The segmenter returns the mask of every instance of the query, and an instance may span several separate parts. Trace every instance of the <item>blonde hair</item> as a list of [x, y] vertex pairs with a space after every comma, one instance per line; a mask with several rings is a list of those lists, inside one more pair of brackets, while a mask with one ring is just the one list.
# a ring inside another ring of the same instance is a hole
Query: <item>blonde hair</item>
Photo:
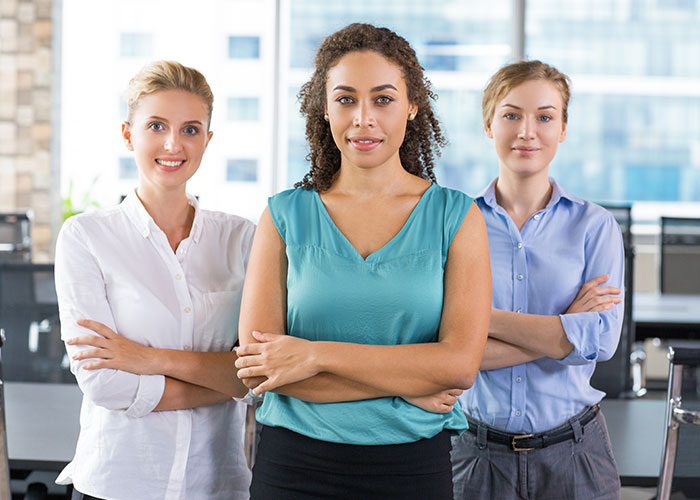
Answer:
[[484, 91], [482, 99], [482, 110], [483, 120], [486, 127], [490, 126], [498, 103], [514, 88], [527, 81], [536, 80], [545, 80], [553, 83], [558, 89], [561, 95], [563, 104], [562, 119], [566, 125], [568, 118], [568, 105], [570, 97], [570, 87], [571, 83], [569, 77], [562, 73], [552, 66], [537, 60], [531, 61], [519, 61], [500, 68], [490, 79]]
[[202, 98], [208, 109], [208, 128], [211, 121], [214, 97], [210, 87], [202, 74], [194, 68], [187, 67], [175, 61], [155, 61], [142, 68], [130, 81], [125, 94], [127, 105], [127, 122], [131, 122], [135, 111], [142, 97], [161, 90], [184, 90], [192, 93]]

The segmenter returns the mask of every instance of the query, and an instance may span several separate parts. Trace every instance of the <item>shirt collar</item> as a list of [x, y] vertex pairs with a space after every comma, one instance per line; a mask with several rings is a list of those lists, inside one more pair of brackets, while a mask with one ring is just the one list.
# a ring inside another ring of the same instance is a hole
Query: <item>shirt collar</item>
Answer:
[[[555, 205], [563, 198], [577, 204], [583, 205], [585, 203], [582, 199], [570, 194], [553, 179], [555, 178], [549, 177], [549, 181], [552, 188], [552, 194], [550, 200], [545, 208], [546, 209], [553, 207]], [[496, 199], [495, 192], [495, 186], [498, 178], [494, 178], [476, 197], [476, 199], [482, 199], [485, 204], [494, 209], [499, 206]]]
[[[131, 190], [122, 202], [122, 206], [143, 237], [147, 238], [153, 229], [158, 227], [151, 217], [136, 194], [136, 190]], [[199, 208], [197, 199], [192, 195], [187, 193], [188, 203], [194, 208], [195, 213], [191, 230], [189, 235], [195, 243], [199, 242], [201, 235], [202, 228], [201, 219], [201, 212]]]

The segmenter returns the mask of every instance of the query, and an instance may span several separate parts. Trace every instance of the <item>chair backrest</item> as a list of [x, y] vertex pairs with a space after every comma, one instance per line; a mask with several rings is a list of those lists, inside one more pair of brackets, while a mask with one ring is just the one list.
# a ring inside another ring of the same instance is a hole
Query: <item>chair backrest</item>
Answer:
[[700, 294], [700, 218], [689, 218], [661, 217], [660, 258], [661, 262], [660, 269], [660, 287], [661, 293]]
[[616, 353], [609, 361], [598, 363], [590, 383], [595, 387], [606, 392], [608, 397], [615, 398], [632, 391], [632, 381], [630, 359], [633, 344], [635, 340], [635, 328], [632, 315], [633, 301], [633, 291], [634, 261], [635, 251], [632, 244], [631, 231], [631, 205], [601, 205], [612, 213], [621, 228], [625, 255], [625, 275], [624, 280], [625, 296], [623, 322], [620, 339]]
[[7, 439], [6, 424], [4, 396], [4, 385], [2, 373], [2, 348], [4, 341], [4, 332], [0, 327], [0, 498], [11, 498], [10, 475], [9, 459]]
[[9, 262], [0, 262], [0, 325], [6, 332], [4, 375], [7, 380], [27, 382], [57, 382], [71, 383], [75, 380], [64, 361], [65, 349], [60, 337], [60, 326], [54, 280], [53, 265]]
[[658, 500], [669, 500], [672, 493], [678, 492], [683, 493], [678, 498], [697, 498], [700, 491], [700, 468], [698, 464], [698, 451], [700, 444], [700, 348], [679, 348], [669, 347], [669, 370], [664, 447], [657, 496]]
[[31, 262], [31, 257], [32, 244], [31, 235], [31, 229], [32, 211], [27, 212], [7, 213], [0, 213], [0, 261], [10, 261]]

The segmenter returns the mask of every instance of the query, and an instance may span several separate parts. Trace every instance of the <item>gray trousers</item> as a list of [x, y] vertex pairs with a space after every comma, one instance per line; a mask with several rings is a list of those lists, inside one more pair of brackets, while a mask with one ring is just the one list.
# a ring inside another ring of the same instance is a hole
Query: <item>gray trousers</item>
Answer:
[[529, 451], [514, 452], [506, 445], [486, 441], [486, 425], [481, 425], [477, 436], [468, 431], [452, 438], [452, 453], [454, 500], [620, 500], [620, 482], [603, 413], [599, 411], [595, 418], [583, 427], [577, 422], [571, 425], [577, 438], [546, 447]]

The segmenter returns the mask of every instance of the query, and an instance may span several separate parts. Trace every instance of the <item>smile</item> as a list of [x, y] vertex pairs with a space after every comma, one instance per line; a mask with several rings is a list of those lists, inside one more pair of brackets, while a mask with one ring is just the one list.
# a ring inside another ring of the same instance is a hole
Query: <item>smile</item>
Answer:
[[368, 151], [372, 150], [381, 144], [381, 140], [375, 138], [365, 137], [349, 138], [349, 142], [357, 149], [361, 151]]
[[539, 148], [521, 147], [514, 147], [513, 150], [514, 151], [522, 155], [529, 156], [527, 155], [532, 155], [536, 153], [540, 150]]
[[173, 168], [173, 167], [177, 167], [183, 164], [185, 160], [173, 161], [169, 161], [157, 159], [155, 161], [159, 164], [163, 166]]

